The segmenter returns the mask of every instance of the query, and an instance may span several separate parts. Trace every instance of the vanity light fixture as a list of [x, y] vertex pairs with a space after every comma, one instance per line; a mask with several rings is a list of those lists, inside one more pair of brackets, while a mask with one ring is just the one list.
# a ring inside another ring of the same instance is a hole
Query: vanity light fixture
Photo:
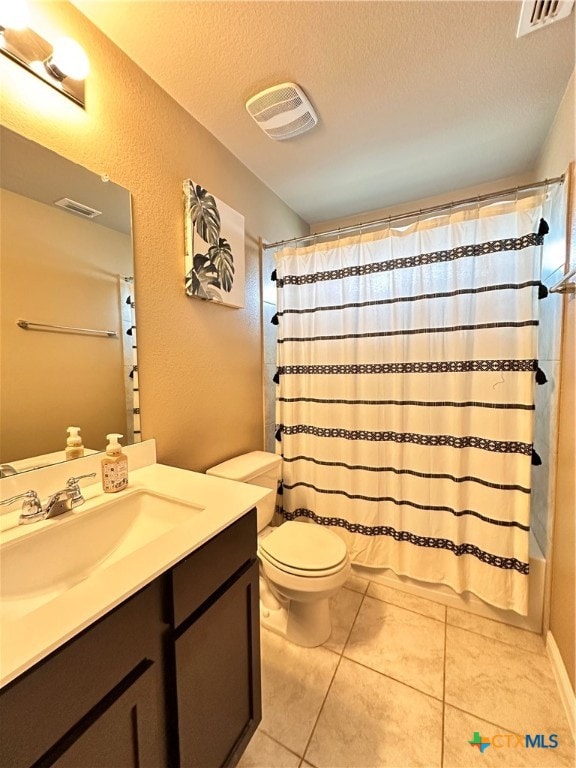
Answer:
[[69, 38], [62, 37], [52, 45], [29, 27], [29, 15], [25, 0], [3, 0], [0, 12], [0, 52], [5, 55], [84, 108], [85, 103], [84, 92], [84, 81], [89, 71], [89, 61], [84, 51], [78, 43]]

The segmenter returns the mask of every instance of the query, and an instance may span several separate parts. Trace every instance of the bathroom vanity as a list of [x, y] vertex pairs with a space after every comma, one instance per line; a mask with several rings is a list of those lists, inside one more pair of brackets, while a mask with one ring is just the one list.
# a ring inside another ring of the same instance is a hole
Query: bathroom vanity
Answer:
[[[12, 768], [50, 766], [77, 768], [157, 768], [234, 766], [261, 720], [257, 539], [254, 489], [157, 464], [134, 473], [141, 487], [161, 489], [163, 483], [171, 486], [172, 496], [201, 500], [196, 520], [179, 526], [92, 577], [84, 579], [60, 598], [3, 624], [10, 637], [1, 639], [8, 656], [2, 661], [4, 686], [0, 691], [0, 765]], [[64, 619], [92, 598], [99, 617], [80, 630], [62, 629]], [[58, 623], [67, 639], [42, 658], [25, 662], [17, 656], [48, 643]], [[113, 585], [128, 577], [131, 584], [109, 610], [102, 607], [111, 600]], [[222, 502], [243, 506], [252, 498], [249, 511], [236, 512], [225, 526]], [[88, 515], [103, 515], [101, 502], [87, 500]], [[34, 625], [42, 639], [28, 637]], [[240, 500], [233, 503], [235, 487], [239, 487]], [[152, 578], [142, 578], [147, 566]], [[20, 647], [12, 647], [20, 636]], [[62, 620], [57, 621], [60, 606]]]
[[19, 678], [0, 692], [0, 764], [12, 768], [23, 766], [84, 766], [108, 768], [234, 765], [261, 720], [258, 596], [258, 566], [256, 560], [256, 513], [254, 509], [232, 525]]

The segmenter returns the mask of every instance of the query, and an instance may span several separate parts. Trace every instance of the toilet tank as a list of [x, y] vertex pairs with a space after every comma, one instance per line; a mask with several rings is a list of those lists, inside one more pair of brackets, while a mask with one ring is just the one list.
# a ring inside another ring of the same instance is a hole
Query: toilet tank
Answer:
[[271, 522], [275, 509], [275, 503], [278, 483], [280, 479], [281, 457], [265, 451], [255, 451], [238, 456], [206, 470], [205, 474], [252, 484], [270, 489], [270, 493], [257, 505], [258, 532], [262, 530]]

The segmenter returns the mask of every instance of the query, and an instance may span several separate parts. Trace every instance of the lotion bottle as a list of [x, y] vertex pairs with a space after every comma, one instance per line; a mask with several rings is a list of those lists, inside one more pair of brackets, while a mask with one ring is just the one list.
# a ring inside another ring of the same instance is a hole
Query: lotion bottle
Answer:
[[122, 447], [118, 441], [124, 435], [113, 433], [106, 435], [108, 442], [106, 449], [106, 455], [102, 460], [101, 464], [102, 468], [102, 483], [104, 492], [109, 493], [117, 492], [125, 489], [128, 485], [128, 460], [126, 455], [122, 451]]
[[84, 447], [82, 443], [82, 439], [79, 434], [81, 428], [72, 426], [67, 428], [68, 435], [67, 444], [65, 455], [66, 460], [80, 458], [84, 456]]

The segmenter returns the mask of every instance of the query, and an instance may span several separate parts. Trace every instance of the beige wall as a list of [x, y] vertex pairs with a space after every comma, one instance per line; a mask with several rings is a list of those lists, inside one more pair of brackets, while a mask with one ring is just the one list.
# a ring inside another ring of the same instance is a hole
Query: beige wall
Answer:
[[[1, 120], [4, 125], [98, 173], [103, 173], [132, 192], [139, 363], [143, 438], [156, 437], [159, 461], [182, 467], [200, 470], [240, 452], [263, 447], [261, 315], [258, 237], [275, 240], [307, 232], [307, 225], [68, 2], [31, 3], [34, 27], [47, 37], [70, 34], [86, 49], [91, 65], [85, 112], [4, 57], [0, 57], [0, 80], [2, 84]], [[182, 181], [191, 177], [245, 217], [246, 241], [246, 307], [239, 310], [207, 303], [184, 296], [184, 235]], [[208, 76], [205, 67], [183, 75], [191, 78]]]
[[[130, 236], [85, 220], [59, 209], [5, 190], [0, 190], [2, 225], [0, 236], [1, 317], [0, 321], [2, 385], [0, 403], [0, 461], [8, 462], [61, 450], [65, 447], [68, 425], [80, 426], [85, 447], [103, 450], [106, 444], [105, 435], [111, 431], [126, 435], [123, 344], [118, 273], [130, 274], [132, 270], [132, 249]], [[116, 330], [117, 338], [22, 330], [16, 323], [18, 319], [75, 327]]]

